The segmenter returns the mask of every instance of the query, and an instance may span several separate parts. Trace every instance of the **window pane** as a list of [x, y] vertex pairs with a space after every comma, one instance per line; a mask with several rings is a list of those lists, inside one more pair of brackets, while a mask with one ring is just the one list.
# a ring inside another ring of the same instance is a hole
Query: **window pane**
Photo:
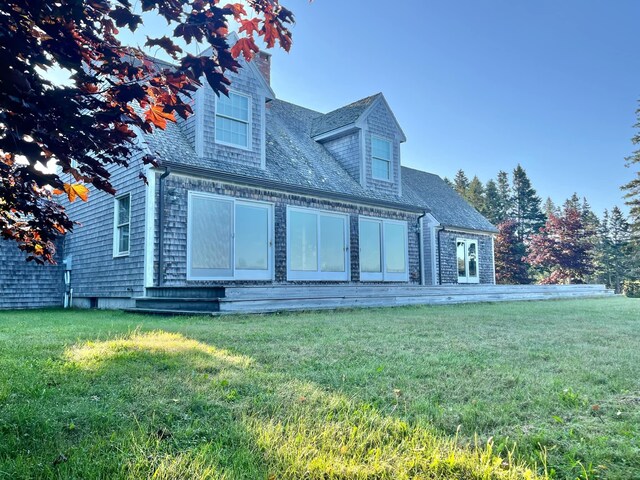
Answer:
[[118, 225], [129, 223], [130, 203], [130, 196], [126, 195], [118, 199], [118, 217], [117, 221]]
[[402, 273], [406, 272], [406, 235], [404, 225], [398, 224], [389, 224], [385, 223], [384, 230], [384, 243], [386, 266], [386, 271], [389, 273]]
[[248, 270], [268, 270], [268, 239], [269, 235], [268, 216], [268, 208], [262, 207], [243, 205], [236, 205], [236, 232], [235, 236], [236, 254], [236, 268]]
[[381, 179], [386, 179], [386, 180], [390, 179], [390, 162], [381, 159], [373, 158], [372, 163], [372, 174], [374, 178]]
[[248, 124], [235, 120], [230, 119], [223, 117], [216, 117], [216, 140], [226, 143], [247, 147], [248, 145]]
[[478, 277], [477, 260], [477, 244], [474, 242], [470, 242], [468, 245], [467, 255], [468, 257], [468, 273], [469, 277]]
[[321, 236], [320, 240], [321, 252], [320, 256], [321, 260], [321, 271], [326, 272], [345, 272], [345, 236], [344, 232], [345, 226], [345, 220], [342, 218], [326, 216], [320, 216], [320, 228]]
[[359, 228], [360, 262], [360, 268], [361, 272], [374, 273], [378, 273], [382, 272], [381, 251], [381, 237], [380, 233], [381, 223], [373, 221], [361, 220]]
[[118, 253], [124, 253], [129, 251], [130, 227], [128, 224], [118, 228]]
[[297, 271], [318, 271], [318, 265], [317, 226], [317, 215], [313, 213], [295, 211], [291, 211], [289, 217], [290, 223], [289, 227], [290, 231], [289, 239], [290, 243], [289, 249], [291, 265], [289, 269]]
[[206, 198], [194, 197], [191, 203], [191, 220], [192, 224], [191, 233], [191, 266], [195, 269], [221, 269], [230, 270], [232, 266], [232, 250], [233, 202]]
[[457, 253], [458, 277], [466, 277], [466, 271], [465, 242], [460, 242], [460, 240], [457, 244]]
[[390, 161], [392, 156], [391, 153], [391, 142], [381, 139], [372, 136], [372, 155], [373, 157]]
[[249, 99], [247, 97], [229, 92], [229, 97], [222, 95], [218, 98], [217, 105], [218, 111], [217, 113], [231, 118], [248, 122], [249, 116]]

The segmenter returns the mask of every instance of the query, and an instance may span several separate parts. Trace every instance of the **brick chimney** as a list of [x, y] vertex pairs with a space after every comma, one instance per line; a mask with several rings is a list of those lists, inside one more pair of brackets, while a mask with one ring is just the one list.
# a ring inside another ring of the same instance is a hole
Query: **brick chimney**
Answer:
[[270, 86], [271, 55], [268, 52], [259, 51], [253, 59], [257, 67], [265, 79]]

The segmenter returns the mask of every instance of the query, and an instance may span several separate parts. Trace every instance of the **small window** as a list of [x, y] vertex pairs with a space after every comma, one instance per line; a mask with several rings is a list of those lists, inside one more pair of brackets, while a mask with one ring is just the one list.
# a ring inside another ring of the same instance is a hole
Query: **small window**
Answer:
[[372, 175], [374, 179], [387, 180], [391, 180], [392, 142], [376, 137], [372, 137]]
[[215, 135], [217, 143], [248, 149], [250, 145], [250, 98], [244, 95], [229, 92], [229, 96], [222, 95], [217, 98], [216, 105]]
[[127, 194], [115, 198], [114, 227], [114, 256], [121, 256], [128, 255], [130, 250], [130, 230], [131, 198], [131, 194]]

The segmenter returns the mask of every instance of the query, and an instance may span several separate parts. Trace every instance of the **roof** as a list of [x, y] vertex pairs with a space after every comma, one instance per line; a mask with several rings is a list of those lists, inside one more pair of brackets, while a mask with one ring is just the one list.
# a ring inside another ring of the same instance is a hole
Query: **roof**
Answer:
[[375, 204], [384, 203], [411, 211], [420, 211], [421, 207], [406, 198], [388, 193], [363, 188], [338, 162], [323, 145], [315, 141], [311, 136], [312, 123], [323, 114], [280, 100], [273, 100], [266, 105], [266, 164], [264, 170], [250, 166], [207, 157], [199, 157], [180, 127], [176, 124], [169, 122], [165, 130], [154, 129], [154, 133], [145, 135], [145, 140], [151, 152], [157, 155], [161, 163], [166, 166], [206, 170], [213, 174], [222, 174], [240, 177], [249, 183], [276, 184], [283, 187], [291, 187], [349, 198]]
[[311, 131], [311, 136], [314, 137], [340, 128], [349, 125], [354, 124], [363, 114], [382, 94], [377, 92], [377, 94], [364, 98], [345, 106], [320, 116], [314, 119]]
[[496, 233], [498, 230], [491, 223], [439, 177], [434, 174], [402, 166], [402, 180], [403, 192], [406, 197], [411, 198], [418, 204], [429, 208], [431, 213], [440, 224], [446, 227], [452, 227]]

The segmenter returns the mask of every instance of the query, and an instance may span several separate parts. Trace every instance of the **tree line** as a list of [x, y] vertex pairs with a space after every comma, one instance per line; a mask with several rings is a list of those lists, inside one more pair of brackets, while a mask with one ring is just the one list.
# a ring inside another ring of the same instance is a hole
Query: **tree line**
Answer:
[[581, 198], [575, 193], [558, 206], [550, 197], [543, 202], [533, 186], [524, 168], [518, 164], [511, 174], [502, 170], [484, 185], [476, 175], [470, 181], [464, 170], [459, 170], [453, 180], [445, 178], [446, 182], [499, 229], [495, 239], [495, 254], [496, 282], [503, 284], [603, 283], [620, 293], [624, 281], [638, 279], [640, 275], [640, 256], [638, 252], [638, 236], [633, 234], [640, 231], [638, 216], [627, 217], [617, 205], [607, 209], [599, 217], [593, 210], [585, 197]]

